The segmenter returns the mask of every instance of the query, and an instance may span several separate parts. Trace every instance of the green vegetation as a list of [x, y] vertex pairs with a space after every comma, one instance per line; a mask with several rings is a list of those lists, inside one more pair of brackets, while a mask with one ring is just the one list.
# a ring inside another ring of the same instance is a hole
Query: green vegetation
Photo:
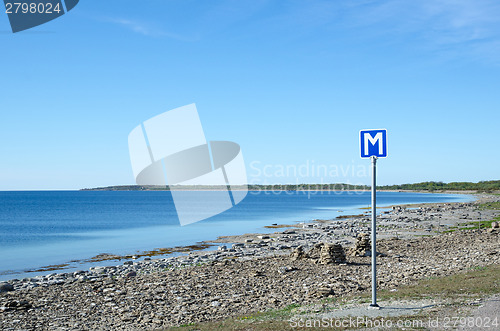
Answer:
[[[380, 301], [416, 300], [429, 299], [443, 300], [448, 303], [437, 309], [428, 310], [405, 318], [425, 321], [432, 317], [438, 316], [444, 311], [450, 316], [457, 316], [457, 309], [474, 299], [500, 293], [500, 264], [483, 267], [474, 267], [464, 273], [448, 276], [431, 278], [419, 281], [416, 285], [400, 287], [395, 292], [388, 289], [379, 290], [378, 294]], [[281, 309], [260, 312], [233, 318], [229, 318], [222, 321], [199, 323], [192, 323], [168, 329], [169, 330], [198, 330], [202, 331], [221, 330], [307, 330], [312, 328], [291, 328], [290, 320], [303, 314], [307, 314], [330, 311], [351, 303], [357, 304], [370, 302], [370, 293], [366, 292], [360, 295], [354, 295], [318, 301], [315, 305], [302, 305], [294, 304]], [[402, 317], [384, 317], [385, 320], [398, 320]], [[327, 330], [337, 330], [335, 327]], [[339, 331], [347, 328], [338, 328]], [[411, 330], [419, 328], [407, 328]]]
[[[398, 190], [421, 191], [427, 191], [431, 192], [440, 191], [466, 191], [489, 192], [500, 191], [500, 180], [493, 180], [491, 181], [482, 181], [477, 183], [467, 182], [453, 182], [449, 183], [437, 182], [432, 181], [419, 183], [395, 185], [378, 186], [378, 190]], [[355, 185], [343, 183], [333, 183], [331, 184], [286, 184], [264, 185], [248, 185], [248, 189], [252, 191], [345, 191], [361, 190], [364, 191], [370, 190], [370, 186], [364, 185]], [[169, 186], [126, 185], [122, 186], [114, 186], [86, 189], [82, 190], [131, 191], [148, 191], [157, 190], [161, 191], [170, 190]], [[228, 189], [224, 186], [193, 185], [179, 187], [179, 189], [188, 190], [215, 190]], [[241, 189], [245, 188], [242, 185]]]
[[370, 186], [364, 185], [355, 185], [343, 183], [336, 183], [334, 184], [299, 184], [295, 185], [289, 184], [263, 185], [249, 185], [248, 189], [258, 191], [262, 190], [263, 191], [340, 191], [347, 190], [345, 191], [362, 190], [370, 190]]
[[[466, 223], [466, 225], [474, 225], [477, 227], [486, 228], [490, 228], [493, 222], [500, 222], [500, 216], [498, 216], [488, 221], [478, 221]], [[479, 205], [479, 209], [482, 210], [491, 209], [496, 210], [500, 210], [500, 202], [487, 202], [489, 203], [484, 203]]]
[[[491, 228], [493, 222], [500, 222], [500, 215], [490, 220], [472, 221], [460, 224], [460, 226], [456, 226], [448, 227], [450, 228], [442, 233], [453, 232], [459, 230], [465, 230]], [[478, 210], [488, 210], [486, 209], [500, 210], [500, 202], [489, 202], [478, 205]]]
[[487, 295], [491, 295], [500, 292], [500, 265], [493, 265], [485, 267], [476, 267], [465, 273], [461, 273], [445, 277], [439, 277], [423, 280], [416, 285], [399, 288], [395, 293], [388, 290], [383, 290], [379, 292], [379, 297], [382, 300], [412, 298], [410, 299], [427, 298], [425, 297], [437, 298], [455, 298], [459, 296], [468, 296], [472, 298]]
[[118, 186], [99, 187], [95, 188], [85, 188], [81, 190], [84, 191], [131, 191], [158, 190], [162, 191], [165, 190], [169, 190], [168, 186], [140, 185], [120, 185]]
[[441, 232], [443, 233], [448, 233], [453, 232], [457, 230], [465, 230], [482, 229], [486, 229], [491, 228], [493, 222], [500, 222], [500, 216], [488, 221], [475, 221], [467, 222], [460, 225], [462, 226], [452, 226], [447, 230]]
[[467, 182], [453, 182], [449, 183], [437, 182], [429, 181], [431, 182], [426, 182], [410, 184], [394, 185], [381, 186], [380, 189], [385, 190], [413, 190], [436, 191], [446, 190], [457, 191], [470, 191], [487, 192], [500, 191], [500, 180], [493, 180], [491, 181], [481, 181], [477, 183]]
[[500, 217], [498, 217], [494, 219], [489, 221], [473, 221], [462, 224], [468, 227], [462, 228], [459, 229], [470, 229], [487, 228], [491, 228], [491, 224], [496, 221], [500, 221]]
[[479, 209], [491, 209], [500, 210], [500, 202], [487, 202], [489, 203], [484, 203], [479, 205]]

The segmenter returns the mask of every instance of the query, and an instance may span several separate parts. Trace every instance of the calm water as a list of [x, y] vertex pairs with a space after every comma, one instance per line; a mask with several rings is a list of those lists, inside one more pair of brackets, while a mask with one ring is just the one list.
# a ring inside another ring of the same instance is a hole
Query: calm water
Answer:
[[[34, 272], [27, 275], [24, 271], [50, 265], [66, 263], [72, 260], [86, 259], [102, 253], [119, 254], [123, 255], [156, 248], [184, 245], [217, 238], [218, 236], [257, 232], [270, 232], [264, 225], [308, 221], [319, 218], [333, 218], [339, 215], [361, 213], [358, 208], [370, 206], [370, 192], [253, 192], [249, 192], [245, 200], [232, 209], [204, 221], [180, 227], [170, 193], [166, 191], [26, 191], [20, 192], [0, 192], [0, 248], [2, 255], [0, 262], [0, 279], [17, 278], [39, 274]], [[380, 192], [377, 196], [379, 206], [405, 203], [470, 201], [472, 196], [391, 192]], [[85, 269], [88, 265], [73, 263], [70, 270]], [[206, 192], [199, 192], [201, 200]]]

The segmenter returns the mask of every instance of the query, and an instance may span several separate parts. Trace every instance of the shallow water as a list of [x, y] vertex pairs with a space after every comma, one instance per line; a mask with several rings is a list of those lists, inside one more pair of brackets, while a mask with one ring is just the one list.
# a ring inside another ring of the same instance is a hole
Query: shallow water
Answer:
[[[370, 192], [326, 192], [304, 191], [272, 192], [266, 191], [250, 192], [242, 202], [228, 211], [203, 221], [185, 226], [180, 226], [170, 192], [166, 191], [20, 191], [14, 192], [0, 192], [0, 248], [2, 255], [0, 262], [0, 279], [20, 278], [44, 273], [25, 273], [26, 270], [38, 269], [43, 266], [63, 264], [71, 261], [87, 259], [102, 253], [124, 255], [164, 247], [171, 247], [192, 244], [200, 241], [215, 239], [219, 236], [271, 231], [262, 226], [274, 224], [281, 224], [333, 218], [340, 215], [358, 214], [366, 211], [358, 209], [370, 206]], [[399, 192], [378, 192], [377, 197], [378, 206], [397, 204], [433, 202], [457, 202], [470, 201], [474, 197], [463, 195], [431, 194]], [[70, 263], [68, 271], [88, 268], [88, 264]], [[200, 200], [206, 199], [207, 192], [198, 192]], [[100, 264], [110, 264], [117, 263], [108, 261]]]

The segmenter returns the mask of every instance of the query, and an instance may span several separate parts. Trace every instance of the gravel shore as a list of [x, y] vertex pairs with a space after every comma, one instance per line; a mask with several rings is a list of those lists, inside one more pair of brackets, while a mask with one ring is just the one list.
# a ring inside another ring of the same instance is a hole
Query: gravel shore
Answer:
[[[123, 330], [154, 329], [200, 321], [217, 320], [227, 317], [283, 307], [294, 303], [301, 304], [312, 303], [323, 297], [343, 295], [370, 289], [370, 252], [367, 242], [370, 222], [368, 215], [293, 225], [278, 232], [267, 234], [250, 234], [220, 238], [214, 242], [220, 245], [216, 251], [195, 251], [183, 256], [139, 261], [129, 260], [120, 265], [109, 267], [93, 267], [86, 271], [48, 275], [0, 283], [0, 329], [5, 330], [35, 329], [40, 330]], [[428, 204], [417, 206], [398, 206], [388, 209], [381, 209], [378, 219], [378, 279], [380, 288], [395, 288], [427, 277], [448, 275], [475, 267], [500, 263], [500, 242], [497, 230], [448, 231], [463, 223], [480, 220], [487, 221], [500, 214], [498, 210], [478, 210], [477, 204], [489, 201], [500, 201], [500, 196], [482, 195], [473, 203]]]

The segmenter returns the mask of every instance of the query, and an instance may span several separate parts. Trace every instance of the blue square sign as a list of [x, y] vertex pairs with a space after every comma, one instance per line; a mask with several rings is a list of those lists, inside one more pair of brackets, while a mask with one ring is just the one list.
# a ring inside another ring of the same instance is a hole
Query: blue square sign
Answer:
[[361, 158], [368, 158], [372, 156], [381, 157], [387, 157], [387, 129], [378, 129], [376, 130], [360, 130], [360, 142]]

